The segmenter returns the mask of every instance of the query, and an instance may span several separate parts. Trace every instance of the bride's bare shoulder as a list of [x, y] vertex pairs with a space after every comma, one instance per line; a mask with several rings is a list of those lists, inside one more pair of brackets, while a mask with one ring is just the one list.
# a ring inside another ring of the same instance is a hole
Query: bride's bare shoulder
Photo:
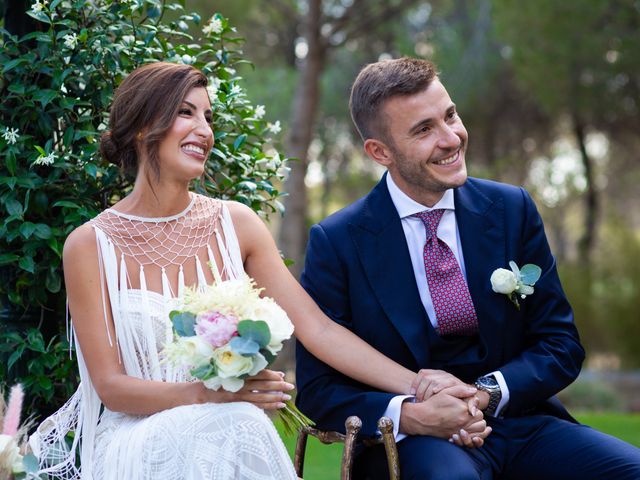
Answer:
[[67, 261], [75, 257], [87, 255], [97, 252], [95, 231], [92, 225], [88, 222], [74, 229], [68, 236], [65, 242], [63, 252], [63, 259]]

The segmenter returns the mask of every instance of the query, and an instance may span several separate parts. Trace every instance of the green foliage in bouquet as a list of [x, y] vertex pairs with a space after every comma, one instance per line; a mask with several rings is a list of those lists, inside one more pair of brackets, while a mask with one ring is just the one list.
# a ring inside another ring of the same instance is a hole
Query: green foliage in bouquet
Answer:
[[[215, 143], [207, 168], [207, 178], [193, 187], [212, 196], [243, 202], [264, 216], [282, 209], [278, 199], [282, 194], [271, 183], [285, 172], [284, 162], [271, 145], [271, 137], [279, 132], [279, 123], [266, 123], [264, 107], [251, 105], [245, 94], [236, 67], [245, 62], [240, 49], [242, 41], [226, 19], [217, 14], [205, 22], [196, 14], [185, 13], [180, 3], [154, 0], [76, 0], [35, 1], [28, 14], [38, 22], [38, 30], [18, 38], [1, 28], [0, 64], [0, 306], [5, 317], [10, 310], [13, 326], [0, 325], [0, 383], [20, 381], [30, 393], [30, 411], [37, 402], [59, 404], [69, 393], [74, 383], [66, 342], [59, 337], [64, 328], [64, 295], [62, 283], [61, 256], [64, 240], [71, 231], [126, 194], [132, 181], [98, 155], [98, 138], [106, 127], [113, 91], [125, 75], [142, 64], [160, 60], [190, 64], [202, 70], [210, 79], [209, 92], [213, 102]], [[23, 372], [15, 372], [16, 365], [32, 362]], [[32, 318], [26, 326], [24, 318]]]

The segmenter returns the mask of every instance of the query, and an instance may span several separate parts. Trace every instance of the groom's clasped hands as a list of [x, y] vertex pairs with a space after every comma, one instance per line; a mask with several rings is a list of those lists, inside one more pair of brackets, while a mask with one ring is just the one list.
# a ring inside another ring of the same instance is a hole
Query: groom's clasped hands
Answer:
[[470, 448], [477, 448], [482, 446], [485, 440], [491, 432], [491, 427], [487, 426], [482, 410], [488, 403], [488, 395], [465, 383], [450, 373], [440, 370], [421, 369], [417, 374], [411, 386], [411, 394], [415, 395], [415, 403], [409, 402], [403, 403], [400, 418], [400, 432], [410, 435], [427, 435], [447, 439], [452, 443]]

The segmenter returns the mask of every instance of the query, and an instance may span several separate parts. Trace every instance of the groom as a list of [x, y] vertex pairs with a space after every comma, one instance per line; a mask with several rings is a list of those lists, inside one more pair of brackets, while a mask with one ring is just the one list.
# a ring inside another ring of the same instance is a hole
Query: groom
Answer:
[[[370, 194], [311, 228], [302, 284], [329, 317], [350, 329], [388, 357], [415, 371], [421, 370], [428, 387], [425, 402], [415, 402], [412, 397], [388, 394], [351, 380], [314, 358], [298, 343], [297, 362], [298, 406], [324, 429], [342, 430], [346, 417], [356, 414], [363, 420], [362, 435], [376, 435], [376, 420], [384, 414], [394, 419], [403, 479], [640, 479], [640, 449], [575, 422], [554, 396], [577, 377], [584, 355], [573, 320], [573, 313], [563, 293], [539, 214], [525, 189], [467, 177], [465, 161], [468, 134], [432, 63], [405, 58], [378, 62], [364, 67], [353, 85], [350, 103], [352, 117], [362, 137], [367, 155], [388, 170]], [[496, 269], [509, 267], [509, 263], [538, 265], [542, 273], [531, 294], [518, 297], [519, 309], [505, 294], [493, 292], [490, 278]], [[473, 443], [466, 431], [460, 432], [466, 422], [453, 417], [455, 402], [466, 402], [452, 393], [455, 383], [476, 385], [479, 407], [492, 431], [481, 443]], [[385, 478], [384, 455], [374, 447], [364, 450], [356, 461], [357, 474], [364, 478]]]

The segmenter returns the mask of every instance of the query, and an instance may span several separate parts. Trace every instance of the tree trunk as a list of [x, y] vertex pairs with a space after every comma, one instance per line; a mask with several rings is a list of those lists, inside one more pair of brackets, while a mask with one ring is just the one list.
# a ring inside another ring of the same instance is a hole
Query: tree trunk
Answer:
[[591, 255], [595, 242], [599, 201], [596, 188], [594, 181], [593, 162], [588, 153], [586, 147], [586, 136], [585, 127], [578, 115], [574, 113], [573, 118], [574, 134], [576, 138], [584, 167], [586, 183], [586, 187], [584, 219], [584, 232], [578, 244], [580, 259], [588, 264], [590, 263]]
[[285, 187], [289, 195], [285, 200], [286, 213], [279, 232], [279, 245], [285, 256], [296, 262], [289, 268], [297, 278], [302, 270], [304, 253], [307, 239], [307, 195], [304, 181], [308, 165], [307, 153], [312, 139], [320, 93], [320, 78], [324, 67], [327, 50], [323, 42], [320, 30], [321, 22], [322, 0], [309, 0], [305, 24], [305, 36], [308, 46], [308, 53], [302, 64], [295, 94], [286, 145], [287, 156], [298, 160], [290, 163], [291, 171]]

